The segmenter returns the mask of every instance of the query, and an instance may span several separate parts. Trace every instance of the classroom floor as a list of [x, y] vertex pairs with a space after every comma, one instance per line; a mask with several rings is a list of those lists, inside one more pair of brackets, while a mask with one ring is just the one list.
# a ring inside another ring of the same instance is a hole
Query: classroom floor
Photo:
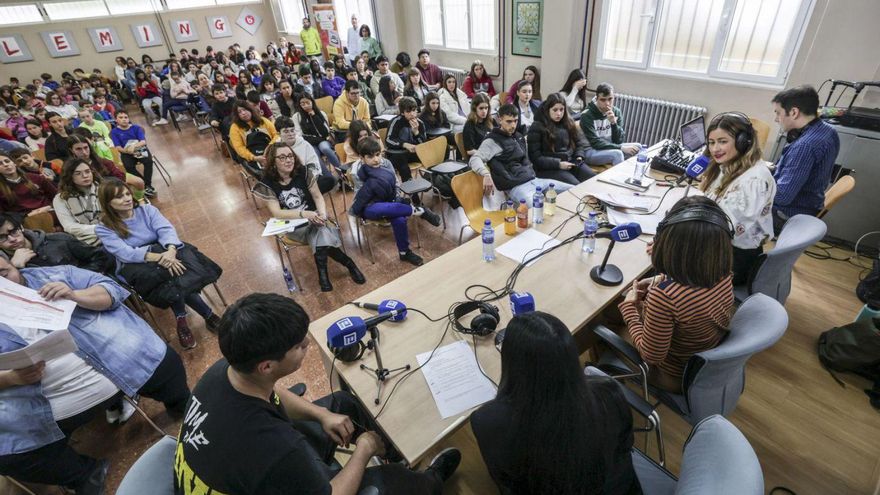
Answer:
[[[779, 344], [748, 362], [746, 391], [731, 418], [753, 444], [763, 467], [767, 491], [781, 484], [800, 494], [880, 494], [880, 415], [870, 407], [862, 389], [868, 386], [867, 381], [846, 375], [847, 388], [840, 387], [819, 365], [814, 353], [818, 333], [851, 320], [860, 306], [853, 292], [860, 269], [841, 261], [819, 261], [802, 256], [795, 268], [792, 293], [786, 305], [792, 323]], [[169, 189], [156, 173], [154, 183], [160, 195], [153, 202], [176, 227], [182, 239], [197, 246], [226, 270], [218, 284], [229, 303], [253, 291], [287, 294], [276, 249], [271, 239], [260, 237], [265, 210], [257, 211], [251, 201], [246, 199], [235, 167], [215, 149], [209, 134], [197, 134], [191, 122], [185, 122], [179, 134], [171, 125], [147, 129], [147, 142], [172, 175], [173, 185]], [[377, 235], [376, 264], [360, 253], [342, 210], [341, 193], [334, 193], [342, 224], [345, 245], [369, 281], [364, 285], [353, 284], [343, 267], [330, 262], [333, 293], [319, 292], [315, 267], [307, 248], [292, 251], [296, 273], [306, 292], [294, 296], [313, 320], [415, 268], [398, 261], [390, 232]], [[159, 435], [137, 414], [124, 426], [109, 426], [101, 417], [75, 433], [73, 443], [80, 452], [112, 460], [106, 493], [113, 493], [127, 469]], [[215, 337], [208, 333], [198, 315], [189, 318], [199, 347], [180, 352], [170, 311], [154, 310], [162, 330], [182, 355], [191, 387], [220, 356]], [[421, 248], [413, 247], [427, 262], [456, 246], [463, 214], [447, 210], [446, 232], [424, 224], [421, 230]], [[308, 385], [307, 398], [315, 399], [329, 393], [327, 376], [316, 349], [310, 351], [302, 368], [287, 380], [288, 384], [303, 382]], [[681, 449], [690, 427], [669, 411], [662, 412], [668, 460], [674, 473], [678, 471]], [[494, 493], [489, 480], [484, 476], [455, 477], [447, 486], [447, 493]], [[465, 427], [448, 442], [460, 441], [465, 459], [461, 472], [478, 473], [482, 462]], [[175, 436], [180, 425], [170, 420], [159, 405], [145, 398], [140, 404], [161, 428]], [[37, 493], [59, 493], [57, 489], [33, 487]], [[143, 115], [135, 113], [132, 120], [145, 126]], [[0, 494], [17, 492], [0, 484]], [[211, 288], [204, 292], [219, 304]], [[648, 452], [655, 456], [656, 449], [649, 443]], [[642, 437], [637, 435], [637, 445], [642, 446]]]

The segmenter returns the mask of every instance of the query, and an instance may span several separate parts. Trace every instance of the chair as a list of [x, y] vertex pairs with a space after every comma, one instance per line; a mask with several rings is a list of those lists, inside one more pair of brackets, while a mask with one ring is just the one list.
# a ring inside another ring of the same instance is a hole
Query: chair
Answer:
[[479, 175], [473, 172], [468, 172], [457, 175], [452, 178], [452, 189], [456, 197], [460, 203], [468, 220], [468, 224], [463, 225], [460, 230], [459, 241], [459, 246], [462, 242], [463, 232], [466, 227], [469, 227], [476, 232], [481, 232], [484, 222], [487, 218], [491, 220], [493, 228], [504, 222], [504, 214], [500, 211], [488, 211], [484, 209], [482, 205], [483, 189], [482, 179]]
[[762, 120], [755, 118], [750, 117], [749, 119], [755, 132], [758, 142], [762, 149], [763, 149], [769, 136], [770, 130], [770, 125]]
[[637, 449], [632, 450], [633, 465], [644, 495], [702, 494], [725, 495], [762, 495], [764, 491], [763, 473], [756, 454], [746, 438], [735, 426], [722, 416], [714, 415], [702, 420], [695, 425], [684, 445], [679, 479]]
[[[338, 158], [339, 158], [340, 162], [344, 165], [348, 162], [348, 158], [344, 148], [344, 143], [336, 143], [334, 148]], [[340, 174], [340, 179], [347, 188], [351, 190], [354, 190], [353, 182], [352, 184], [351, 177], [346, 173]], [[343, 198], [345, 198], [345, 191], [343, 188]]]
[[11, 128], [3, 126], [0, 126], [0, 132], [3, 132], [10, 135], [15, 136], [15, 135], [11, 129]]
[[34, 230], [41, 230], [48, 233], [53, 233], [55, 230], [54, 216], [49, 212], [45, 212], [39, 214], [28, 216], [23, 219], [22, 226], [27, 229]]
[[45, 149], [41, 148], [31, 152], [32, 156], [36, 159], [42, 161], [46, 161], [46, 158]]
[[[772, 346], [781, 338], [788, 326], [788, 316], [781, 304], [772, 298], [763, 294], [755, 294], [747, 299], [738, 309], [731, 321], [725, 339], [715, 348], [695, 354], [687, 362], [682, 379], [683, 394], [675, 394], [650, 386], [646, 381], [648, 367], [634, 347], [608, 328], [600, 325], [593, 329], [594, 334], [612, 349], [612, 353], [603, 353], [599, 362], [602, 367], [608, 369], [623, 370], [629, 373], [616, 378], [629, 378], [638, 377], [645, 399], [652, 395], [689, 423], [695, 425], [707, 417], [717, 414], [726, 416], [734, 410], [745, 386], [745, 364], [751, 356]], [[662, 441], [659, 446], [662, 450]]]
[[318, 110], [323, 111], [327, 115], [328, 121], [328, 125], [332, 126], [334, 121], [333, 118], [333, 107], [334, 101], [332, 97], [328, 95], [314, 100]]
[[465, 149], [463, 138], [463, 133], [459, 132], [454, 135], [454, 138], [459, 152], [463, 160], [467, 160], [468, 156]]
[[807, 215], [796, 215], [786, 221], [774, 247], [761, 255], [757, 264], [753, 269], [745, 286], [738, 286], [734, 288], [734, 293], [738, 303], [744, 300], [749, 296], [756, 293], [765, 294], [784, 304], [791, 290], [791, 273], [794, 265], [805, 249], [822, 239], [827, 231], [826, 224], [820, 219]]
[[176, 439], [166, 435], [156, 442], [139, 457], [124, 476], [116, 492], [117, 495], [174, 495], [174, 472], [173, 468], [177, 445]]
[[817, 215], [817, 218], [823, 218], [833, 206], [855, 188], [855, 178], [851, 175], [844, 175], [837, 180], [825, 193], [825, 200], [823, 208]]
[[51, 165], [52, 170], [56, 172], [56, 174], [60, 174], [60, 172], [63, 166], [63, 160], [61, 159], [54, 159], [49, 162]]
[[[415, 151], [421, 164], [428, 173], [454, 174], [468, 168], [467, 164], [460, 162], [450, 161], [446, 161], [447, 141], [446, 136], [442, 136], [430, 140], [430, 141], [416, 145]], [[441, 205], [441, 215], [444, 231], [446, 226], [444, 201], [452, 199], [448, 197], [444, 197], [440, 190], [432, 184], [432, 189], [440, 199]]]

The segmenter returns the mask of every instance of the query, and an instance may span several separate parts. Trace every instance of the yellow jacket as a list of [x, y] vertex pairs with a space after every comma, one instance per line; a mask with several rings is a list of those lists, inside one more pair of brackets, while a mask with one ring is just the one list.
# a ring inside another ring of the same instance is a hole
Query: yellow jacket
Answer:
[[301, 40], [304, 46], [304, 53], [309, 56], [321, 54], [322, 45], [319, 32], [315, 27], [309, 27], [311, 28], [301, 30], [300, 35]]
[[[352, 106], [348, 99], [348, 91], [343, 91], [339, 97], [335, 101], [333, 106], [334, 126], [340, 130], [347, 130], [352, 120], [361, 120], [369, 125], [371, 123], [369, 105], [366, 99], [362, 97], [359, 98], [358, 103], [356, 107]], [[353, 118], [355, 109], [357, 113], [357, 119]]]
[[[235, 151], [239, 156], [248, 161], [254, 161], [255, 156], [251, 151], [247, 149], [246, 142], [247, 142], [246, 135], [254, 128], [244, 129], [236, 123], [233, 123], [230, 128], [229, 135], [229, 141]], [[278, 134], [272, 122], [263, 117], [261, 123], [258, 127], [270, 137], [270, 142], [275, 142], [278, 138]]]

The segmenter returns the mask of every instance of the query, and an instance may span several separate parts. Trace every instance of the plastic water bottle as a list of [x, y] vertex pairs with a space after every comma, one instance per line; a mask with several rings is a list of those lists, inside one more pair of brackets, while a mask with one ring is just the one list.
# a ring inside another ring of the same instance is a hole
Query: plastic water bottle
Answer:
[[291, 273], [285, 265], [283, 268], [283, 275], [287, 288], [287, 290], [291, 293], [295, 292], [297, 289], [295, 284]]
[[647, 151], [644, 147], [638, 152], [637, 159], [632, 178], [633, 181], [640, 183], [642, 179], [646, 174], [648, 169], [648, 160]]
[[494, 230], [490, 219], [485, 219], [482, 231], [482, 256], [484, 261], [489, 262], [493, 261], [495, 259], [494, 246]]
[[544, 220], [543, 210], [544, 202], [544, 196], [542, 190], [540, 186], [538, 186], [533, 197], [533, 224], [542, 224]]
[[545, 197], [544, 214], [548, 216], [552, 216], [555, 214], [557, 194], [554, 183], [550, 183], [548, 189], [545, 193]]
[[590, 212], [584, 223], [584, 236], [582, 246], [582, 251], [586, 253], [592, 253], [595, 251], [596, 239], [595, 235], [598, 230], [599, 226], [596, 212]]

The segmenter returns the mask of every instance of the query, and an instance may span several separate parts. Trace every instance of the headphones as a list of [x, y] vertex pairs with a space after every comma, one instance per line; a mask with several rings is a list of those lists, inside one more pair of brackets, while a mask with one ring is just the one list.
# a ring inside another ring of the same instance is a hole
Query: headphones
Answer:
[[752, 124], [748, 117], [744, 113], [735, 111], [733, 112], [726, 112], [715, 116], [709, 126], [716, 126], [721, 119], [728, 116], [732, 117], [747, 129], [737, 133], [735, 137], [735, 147], [740, 155], [747, 153], [754, 141], [756, 133]]
[[721, 227], [732, 239], [735, 233], [733, 225], [727, 214], [716, 204], [695, 203], [686, 206], [680, 210], [665, 218], [658, 224], [655, 235], [659, 236], [661, 231], [668, 226], [681, 223], [696, 221], [710, 223]]
[[341, 348], [328, 347], [338, 361], [347, 362], [353, 362], [359, 360], [363, 355], [367, 348], [367, 346], [362, 340], [356, 343], [358, 344], [347, 347]]
[[814, 124], [818, 123], [821, 119], [817, 117], [804, 126], [800, 128], [791, 130], [786, 133], [786, 143], [790, 144], [794, 142], [801, 137], [806, 130]]
[[[467, 301], [458, 304], [453, 311], [453, 323], [456, 330], [460, 333], [479, 336], [487, 336], [494, 332], [500, 320], [498, 308], [493, 305], [479, 301]], [[479, 308], [480, 314], [474, 317], [471, 322], [469, 327], [464, 326], [460, 321], [461, 318]]]

